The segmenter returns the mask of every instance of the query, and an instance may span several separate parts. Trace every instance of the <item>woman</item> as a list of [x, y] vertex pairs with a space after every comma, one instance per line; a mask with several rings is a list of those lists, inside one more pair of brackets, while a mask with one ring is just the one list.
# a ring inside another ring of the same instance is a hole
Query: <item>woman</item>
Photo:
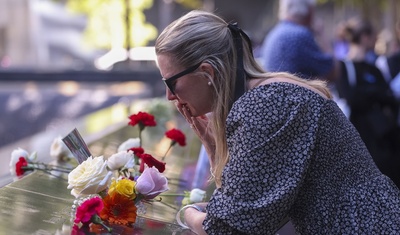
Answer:
[[287, 217], [291, 219], [297, 231], [302, 234], [370, 234], [377, 231], [400, 232], [400, 193], [392, 181], [378, 170], [356, 130], [333, 101], [324, 83], [316, 80], [306, 81], [286, 73], [265, 73], [253, 58], [249, 38], [234, 24], [228, 24], [215, 14], [199, 11], [192, 11], [172, 23], [161, 33], [156, 42], [157, 62], [167, 88], [166, 95], [169, 100], [174, 101], [178, 109], [199, 136], [206, 149], [210, 159], [211, 169], [217, 188], [205, 208], [199, 205], [185, 209], [184, 215], [187, 225], [198, 234], [273, 234]]

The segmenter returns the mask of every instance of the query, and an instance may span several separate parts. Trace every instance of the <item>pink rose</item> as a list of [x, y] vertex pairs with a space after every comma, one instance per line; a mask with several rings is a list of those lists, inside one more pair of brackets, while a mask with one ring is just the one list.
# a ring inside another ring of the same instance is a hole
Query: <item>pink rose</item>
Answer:
[[137, 192], [141, 194], [147, 199], [152, 199], [154, 198], [161, 193], [166, 191], [169, 189], [167, 180], [165, 176], [159, 172], [157, 168], [153, 167], [149, 168], [146, 168], [137, 180], [136, 189]]

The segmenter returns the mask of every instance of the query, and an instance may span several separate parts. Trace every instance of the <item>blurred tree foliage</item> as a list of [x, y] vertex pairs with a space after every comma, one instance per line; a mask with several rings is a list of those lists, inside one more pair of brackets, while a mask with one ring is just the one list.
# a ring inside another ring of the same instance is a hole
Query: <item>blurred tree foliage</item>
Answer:
[[[153, 5], [153, 0], [73, 0], [66, 0], [67, 9], [72, 12], [86, 15], [88, 19], [88, 24], [84, 34], [85, 42], [92, 47], [97, 48], [109, 49], [112, 47], [127, 47], [126, 12], [126, 2], [129, 2], [130, 12], [129, 20], [130, 30], [130, 37], [129, 45], [130, 47], [139, 46], [145, 46], [150, 41], [155, 39], [158, 35], [157, 28], [153, 25], [147, 22], [144, 10], [151, 8]], [[170, 0], [190, 9], [197, 9], [202, 7], [202, 0]]]
[[[81, 13], [87, 16], [88, 20], [88, 24], [84, 34], [85, 40], [86, 43], [96, 48], [110, 49], [112, 47], [126, 47], [126, 8], [124, 0], [67, 0], [67, 9], [76, 13]], [[130, 14], [129, 18], [130, 22], [130, 34], [131, 32], [130, 43], [131, 46], [142, 46], [146, 45], [148, 41], [155, 39], [157, 35], [157, 29], [153, 25], [146, 22], [146, 18], [143, 12], [146, 9], [150, 8], [153, 4], [153, 0], [129, 0], [130, 8]]]
[[330, 2], [332, 2], [336, 5], [343, 6], [348, 6], [355, 7], [360, 9], [363, 16], [366, 17], [370, 16], [370, 14], [374, 12], [374, 11], [386, 9], [391, 5], [390, 0], [383, 0], [379, 1], [375, 0], [317, 0], [318, 3], [322, 4]]
[[203, 1], [201, 0], [175, 0], [176, 3], [180, 4], [185, 7], [191, 9], [198, 9], [202, 8], [203, 4]]

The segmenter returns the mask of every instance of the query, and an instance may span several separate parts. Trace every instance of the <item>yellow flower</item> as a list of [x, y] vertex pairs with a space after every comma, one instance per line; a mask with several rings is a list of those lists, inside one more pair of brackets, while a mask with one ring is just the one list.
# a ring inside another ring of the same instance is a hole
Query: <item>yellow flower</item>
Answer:
[[114, 193], [117, 193], [126, 197], [130, 199], [130, 200], [134, 200], [136, 197], [136, 196], [135, 190], [136, 182], [128, 179], [122, 179], [117, 181], [113, 180], [108, 192], [110, 195]]

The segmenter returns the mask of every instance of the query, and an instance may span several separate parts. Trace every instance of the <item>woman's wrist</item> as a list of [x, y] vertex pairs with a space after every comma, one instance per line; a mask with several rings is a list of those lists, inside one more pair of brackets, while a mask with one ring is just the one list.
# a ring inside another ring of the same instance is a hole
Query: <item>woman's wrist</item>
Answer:
[[184, 228], [190, 229], [189, 228], [185, 221], [184, 217], [184, 213], [188, 208], [192, 208], [200, 212], [206, 213], [204, 212], [206, 212], [205, 208], [202, 207], [198, 205], [194, 204], [190, 204], [181, 208], [178, 212], [176, 216], [176, 220], [178, 224]]

